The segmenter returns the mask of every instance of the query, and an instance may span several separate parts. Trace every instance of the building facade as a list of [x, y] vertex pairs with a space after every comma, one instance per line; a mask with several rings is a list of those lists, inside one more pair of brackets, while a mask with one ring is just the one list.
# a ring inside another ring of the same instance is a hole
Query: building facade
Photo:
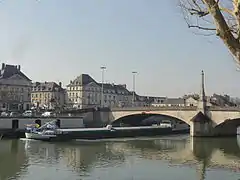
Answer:
[[155, 101], [152, 104], [151, 102], [151, 106], [156, 107], [172, 107], [172, 106], [176, 107], [180, 107], [185, 106], [185, 99], [181, 98], [170, 98], [164, 97], [166, 98], [163, 98], [159, 100]]
[[65, 89], [62, 88], [62, 84], [61, 82], [58, 84], [54, 82], [34, 82], [32, 86], [31, 98], [31, 102], [34, 107], [38, 108], [38, 107], [46, 109], [50, 109], [63, 108], [65, 104]]
[[[93, 107], [100, 107], [101, 105], [102, 93], [102, 83], [97, 82], [91, 77], [87, 74], [82, 74], [70, 82], [67, 86], [67, 101], [68, 107], [82, 108]], [[127, 90], [126, 85], [122, 85], [110, 84], [104, 83], [103, 86], [103, 103], [102, 103], [104, 107], [121, 107], [128, 106], [132, 103], [132, 98], [131, 93]]]
[[2, 64], [0, 72], [0, 110], [3, 111], [20, 111], [30, 109], [31, 101], [31, 81], [21, 70], [21, 69], [20, 65], [14, 66], [16, 65], [10, 65], [3, 63]]
[[191, 96], [187, 97], [185, 99], [185, 105], [188, 106], [192, 106], [197, 107], [198, 105], [198, 99], [195, 98]]

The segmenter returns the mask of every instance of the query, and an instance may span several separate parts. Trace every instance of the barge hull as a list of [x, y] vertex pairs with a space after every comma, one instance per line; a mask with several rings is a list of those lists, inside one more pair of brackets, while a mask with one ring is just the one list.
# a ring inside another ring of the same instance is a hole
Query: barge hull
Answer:
[[105, 129], [93, 131], [93, 130], [87, 131], [89, 130], [81, 131], [70, 131], [66, 133], [68, 134], [60, 134], [56, 136], [58, 137], [49, 138], [49, 141], [65, 141], [77, 139], [90, 140], [104, 139], [117, 138], [122, 138], [141, 137], [150, 137], [167, 135], [180, 134], [184, 134], [189, 133], [190, 129], [180, 130], [173, 130], [170, 128], [162, 128], [144, 129], [138, 128], [140, 129], [125, 129], [109, 130]]

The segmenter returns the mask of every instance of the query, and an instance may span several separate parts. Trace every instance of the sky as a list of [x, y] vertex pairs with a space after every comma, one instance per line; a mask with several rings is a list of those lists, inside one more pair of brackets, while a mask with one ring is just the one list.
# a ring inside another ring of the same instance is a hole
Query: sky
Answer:
[[240, 97], [240, 85], [239, 81], [240, 74], [233, 59], [221, 40], [214, 36], [206, 36], [198, 35], [188, 28], [176, 0], [58, 0], [9, 0], [0, 2], [0, 63], [20, 64], [23, 72], [33, 81], [60, 81], [65, 85], [82, 73], [88, 74], [97, 81], [101, 82], [101, 66], [106, 66], [105, 77], [105, 83], [127, 84], [129, 90], [133, 90], [133, 82], [132, 71], [137, 71], [135, 89], [137, 93], [141, 95], [178, 97], [190, 93], [196, 93], [200, 91], [201, 70], [205, 71], [206, 94], [210, 95], [214, 93], [227, 94]]

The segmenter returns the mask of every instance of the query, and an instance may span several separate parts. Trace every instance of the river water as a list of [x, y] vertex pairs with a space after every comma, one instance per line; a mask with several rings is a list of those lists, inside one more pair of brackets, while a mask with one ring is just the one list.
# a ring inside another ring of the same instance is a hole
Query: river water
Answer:
[[93, 141], [82, 141], [63, 143], [53, 143], [25, 140], [4, 140], [0, 141], [0, 180], [10, 179], [33, 180], [106, 180], [157, 180], [161, 179], [166, 180], [240, 180], [240, 138], [208, 139], [194, 139], [187, 136], [175, 136], [156, 138], [124, 139]]

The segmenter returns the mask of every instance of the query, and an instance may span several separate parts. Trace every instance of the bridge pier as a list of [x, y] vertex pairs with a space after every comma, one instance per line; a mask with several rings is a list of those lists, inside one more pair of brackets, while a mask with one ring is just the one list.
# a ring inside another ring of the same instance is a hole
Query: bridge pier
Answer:
[[192, 118], [190, 122], [190, 136], [197, 137], [208, 137], [213, 136], [213, 128], [211, 119], [206, 116], [200, 111], [197, 115]]
[[204, 81], [204, 73], [202, 70], [201, 77], [201, 88], [199, 101], [197, 110], [199, 111], [190, 121], [190, 135], [196, 137], [202, 137], [213, 136], [213, 130], [212, 121], [208, 116], [208, 112], [207, 114], [208, 109], [207, 106], [207, 102], [205, 94]]

